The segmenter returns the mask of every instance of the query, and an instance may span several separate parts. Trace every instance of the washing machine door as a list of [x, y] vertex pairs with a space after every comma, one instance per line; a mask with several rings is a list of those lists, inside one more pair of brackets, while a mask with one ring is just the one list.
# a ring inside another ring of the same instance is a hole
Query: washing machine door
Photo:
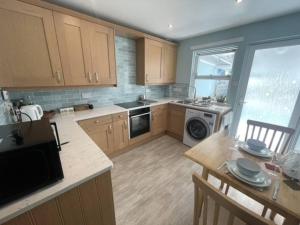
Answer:
[[195, 118], [190, 118], [186, 123], [186, 130], [189, 136], [194, 139], [198, 141], [200, 141], [209, 136], [210, 132], [208, 124], [203, 119], [198, 117], [193, 117]]

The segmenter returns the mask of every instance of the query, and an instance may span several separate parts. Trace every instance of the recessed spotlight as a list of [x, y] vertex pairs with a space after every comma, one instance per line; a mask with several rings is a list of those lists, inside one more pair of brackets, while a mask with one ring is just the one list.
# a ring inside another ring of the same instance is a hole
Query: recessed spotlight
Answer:
[[172, 24], [168, 24], [168, 28], [171, 29], [173, 29], [173, 25]]
[[234, 0], [238, 3], [240, 3], [244, 0]]

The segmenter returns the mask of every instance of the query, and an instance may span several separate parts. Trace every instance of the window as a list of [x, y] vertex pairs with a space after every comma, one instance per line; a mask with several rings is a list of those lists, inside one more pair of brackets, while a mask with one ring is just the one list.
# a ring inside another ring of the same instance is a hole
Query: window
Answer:
[[228, 88], [231, 77], [235, 54], [237, 47], [233, 46], [220, 48], [204, 50], [199, 50], [194, 53], [194, 84], [197, 91], [197, 97], [223, 97], [227, 96]]

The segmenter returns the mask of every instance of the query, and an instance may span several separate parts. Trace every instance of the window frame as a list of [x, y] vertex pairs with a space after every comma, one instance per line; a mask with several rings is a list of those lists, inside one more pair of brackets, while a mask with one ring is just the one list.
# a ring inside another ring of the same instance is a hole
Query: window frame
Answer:
[[[234, 46], [230, 45], [228, 46], [224, 46], [220, 48], [218, 47], [214, 48], [202, 49], [194, 50], [193, 54], [192, 73], [192, 83], [194, 87], [195, 85], [196, 80], [228, 80], [228, 86], [226, 95], [227, 97], [231, 86], [231, 85], [233, 74], [233, 69], [235, 68], [235, 64], [236, 56], [238, 50], [238, 46]], [[209, 75], [205, 75], [197, 74], [198, 62], [200, 56], [211, 55], [213, 55], [225, 53], [231, 53], [229, 52], [234, 52], [234, 56], [232, 66], [232, 73], [229, 75], [222, 76], [218, 75], [212, 75], [214, 74]], [[224, 50], [224, 48], [229, 48], [228, 50]]]

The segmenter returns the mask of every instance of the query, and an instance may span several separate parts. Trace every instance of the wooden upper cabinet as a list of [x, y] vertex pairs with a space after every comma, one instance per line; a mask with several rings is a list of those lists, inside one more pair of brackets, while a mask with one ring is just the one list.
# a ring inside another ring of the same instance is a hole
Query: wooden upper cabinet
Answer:
[[57, 35], [58, 44], [63, 68], [65, 80], [65, 84], [69, 86], [84, 85], [89, 85], [92, 81], [92, 68], [91, 55], [88, 37], [88, 27], [86, 22], [74, 17], [55, 12], [53, 12], [54, 18]]
[[91, 33], [91, 54], [92, 52], [93, 75], [96, 83], [110, 85], [115, 85], [117, 80], [116, 77], [116, 68], [115, 51], [114, 30], [97, 24], [90, 23]]
[[63, 69], [65, 74], [66, 86], [97, 85], [116, 85], [115, 53], [114, 30], [110, 28], [106, 27], [70, 16], [55, 12], [54, 13], [55, 23], [57, 31], [57, 37], [62, 60]]
[[155, 84], [164, 82], [163, 81], [163, 51], [164, 53], [163, 44], [160, 42], [148, 39], [146, 39], [145, 42], [145, 62], [146, 60], [145, 67], [145, 77], [146, 83], [152, 84], [151, 83]]
[[1, 87], [34, 87], [57, 86], [64, 85], [64, 80], [62, 72], [56, 36], [52, 13], [52, 11], [14, 0], [2, 0], [0, 4], [0, 77]]
[[175, 82], [176, 64], [176, 46], [174, 45], [168, 44], [154, 40], [153, 40], [147, 38], [137, 39], [137, 51], [136, 55], [137, 71], [137, 84], [145, 85], [146, 84], [151, 85], [167, 84]]
[[164, 83], [175, 83], [176, 79], [176, 74], [177, 56], [177, 47], [172, 45], [165, 45], [164, 52], [164, 64], [163, 77]]

